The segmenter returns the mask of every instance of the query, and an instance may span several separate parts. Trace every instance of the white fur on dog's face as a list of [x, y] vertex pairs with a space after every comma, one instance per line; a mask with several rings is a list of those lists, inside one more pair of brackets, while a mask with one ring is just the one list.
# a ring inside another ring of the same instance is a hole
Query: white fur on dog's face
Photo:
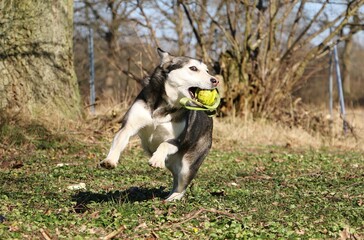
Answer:
[[212, 83], [211, 80], [214, 77], [208, 73], [208, 69], [206, 65], [200, 61], [194, 59], [190, 59], [184, 63], [182, 67], [172, 70], [168, 75], [165, 85], [166, 94], [171, 100], [176, 102], [180, 99], [184, 97], [191, 97], [190, 88], [211, 89], [215, 89], [217, 84]]

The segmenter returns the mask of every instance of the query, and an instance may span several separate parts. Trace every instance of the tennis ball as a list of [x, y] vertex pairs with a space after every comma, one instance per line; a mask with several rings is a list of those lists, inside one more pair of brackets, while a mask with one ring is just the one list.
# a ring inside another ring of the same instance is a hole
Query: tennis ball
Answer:
[[215, 99], [218, 93], [216, 89], [209, 90], [205, 90], [199, 89], [196, 92], [196, 96], [198, 101], [204, 105], [212, 106], [215, 102]]

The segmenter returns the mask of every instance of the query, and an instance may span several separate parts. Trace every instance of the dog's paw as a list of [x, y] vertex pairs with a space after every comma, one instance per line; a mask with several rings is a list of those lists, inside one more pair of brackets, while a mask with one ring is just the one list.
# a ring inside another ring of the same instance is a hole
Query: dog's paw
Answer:
[[98, 166], [102, 168], [108, 169], [112, 169], [116, 168], [117, 164], [118, 163], [112, 162], [112, 161], [108, 159], [105, 159], [99, 163]]
[[174, 201], [181, 200], [183, 197], [185, 193], [185, 191], [184, 191], [180, 193], [176, 192], [171, 193], [167, 198], [167, 199], [164, 200], [168, 202]]
[[149, 160], [149, 162], [148, 162], [150, 166], [158, 168], [166, 168], [165, 165], [165, 156], [159, 156], [158, 154], [154, 154]]

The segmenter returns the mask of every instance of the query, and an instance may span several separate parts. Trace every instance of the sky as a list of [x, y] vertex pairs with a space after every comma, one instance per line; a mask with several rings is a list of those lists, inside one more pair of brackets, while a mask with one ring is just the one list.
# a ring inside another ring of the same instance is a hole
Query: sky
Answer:
[[[329, 20], [333, 20], [338, 15], [345, 11], [346, 7], [347, 0], [330, 0], [331, 3], [324, 12], [327, 16]], [[321, 6], [321, 2], [325, 2], [322, 0], [313, 0], [306, 4], [306, 12], [309, 16], [313, 17], [316, 12], [318, 11]], [[364, 47], [364, 31], [361, 31], [354, 35], [354, 40], [362, 46]], [[329, 34], [329, 30], [327, 30], [321, 35], [314, 39], [313, 42], [315, 44], [320, 43], [323, 38]], [[364, 14], [364, 2], [363, 4], [359, 10], [360, 14]], [[363, 1], [361, 0], [355, 0], [358, 1]]]
[[[331, 20], [341, 13], [346, 10], [346, 4], [348, 0], [329, 0], [330, 2], [324, 12], [327, 16], [329, 20]], [[326, 0], [308, 0], [305, 6], [305, 14], [312, 18], [317, 11], [318, 11], [322, 4]], [[171, 36], [174, 32], [169, 29], [166, 24], [164, 29], [156, 28], [156, 36], [163, 36], [163, 34]], [[364, 31], [361, 31], [354, 36], [354, 40], [364, 47]], [[315, 45], [320, 43], [324, 37], [329, 34], [329, 30], [327, 30], [314, 39], [313, 39], [312, 43]], [[152, 21], [155, 16], [154, 10], [152, 9], [145, 8], [145, 11]], [[149, 32], [147, 30], [139, 27], [140, 28], [136, 28], [138, 35]], [[79, 7], [82, 2], [75, 0], [75, 7]], [[105, 16], [109, 15], [107, 8], [101, 10], [101, 14], [105, 10]], [[364, 15], [364, 2], [363, 5], [360, 9], [360, 13]], [[140, 17], [137, 10], [135, 12], [135, 17]], [[75, 19], [77, 19], [80, 15], [75, 14]], [[362, 0], [355, 0], [358, 1], [364, 1]], [[88, 34], [88, 31], [85, 33]], [[297, 6], [298, 9], [298, 3]], [[314, 26], [311, 27], [314, 28]], [[187, 20], [186, 23], [187, 25]]]

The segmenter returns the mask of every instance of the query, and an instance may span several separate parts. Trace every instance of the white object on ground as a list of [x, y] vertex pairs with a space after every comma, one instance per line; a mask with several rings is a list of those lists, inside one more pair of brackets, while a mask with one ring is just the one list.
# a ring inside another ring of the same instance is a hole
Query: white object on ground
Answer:
[[67, 187], [67, 189], [72, 190], [80, 190], [84, 189], [85, 191], [86, 187], [86, 184], [84, 183], [77, 183], [79, 184], [74, 184]]

